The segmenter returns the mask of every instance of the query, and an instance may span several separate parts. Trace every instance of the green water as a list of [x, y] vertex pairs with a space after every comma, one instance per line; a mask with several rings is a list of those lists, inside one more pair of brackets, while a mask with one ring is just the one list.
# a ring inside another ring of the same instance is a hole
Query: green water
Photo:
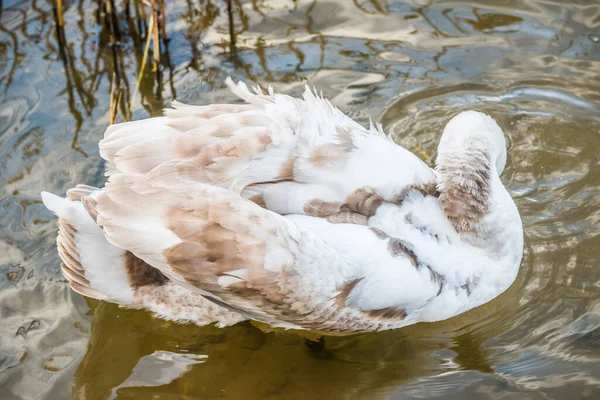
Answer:
[[[159, 67], [155, 72], [148, 61], [138, 94], [134, 94], [144, 48], [146, 20], [136, 18], [132, 0], [128, 19], [122, 2], [116, 1], [116, 19], [106, 14], [101, 2], [75, 0], [64, 4], [64, 31], [57, 31], [52, 1], [2, 1], [0, 22], [0, 398], [5, 399], [149, 399], [389, 399], [436, 398], [551, 399], [600, 398], [600, 32], [600, 3], [527, 0], [394, 2], [381, 0], [327, 1], [234, 1], [229, 13], [224, 1], [168, 1]], [[327, 338], [320, 343], [294, 332], [269, 332], [246, 322], [224, 330], [163, 322], [142, 311], [123, 310], [111, 304], [86, 299], [70, 291], [60, 271], [55, 245], [55, 218], [39, 203], [41, 189], [61, 194], [77, 183], [103, 184], [103, 168], [96, 145], [109, 121], [109, 94], [113, 73], [125, 86], [118, 119], [157, 116], [172, 98], [197, 105], [234, 99], [221, 85], [226, 76], [255, 82], [298, 95], [306, 81], [318, 87], [336, 105], [363, 124], [371, 117], [393, 133], [398, 142], [425, 158], [433, 158], [441, 130], [451, 116], [470, 107], [493, 115], [509, 137], [508, 165], [502, 178], [522, 214], [527, 242], [519, 279], [506, 293], [483, 307], [442, 323], [422, 324], [391, 332]]]

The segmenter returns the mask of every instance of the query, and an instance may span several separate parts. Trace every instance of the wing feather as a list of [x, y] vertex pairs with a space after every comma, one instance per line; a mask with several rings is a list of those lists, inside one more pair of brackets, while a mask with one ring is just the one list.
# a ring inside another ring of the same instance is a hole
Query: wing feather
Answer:
[[152, 185], [140, 176], [133, 174], [116, 174], [96, 201], [95, 210], [98, 215], [98, 223], [103, 229], [108, 240], [119, 247], [128, 250], [178, 283], [210, 297], [256, 319], [280, 326], [326, 330], [351, 331], [375, 330], [379, 327], [402, 324], [403, 315], [383, 319], [341, 303], [337, 296], [347, 283], [356, 279], [360, 269], [355, 265], [350, 265], [343, 256], [311, 232], [303, 229], [281, 216], [264, 209], [232, 192], [205, 184], [198, 184], [191, 190]]
[[[435, 176], [430, 168], [411, 153], [390, 141], [378, 126], [365, 129], [307, 87], [301, 99], [274, 93], [271, 88], [266, 95], [259, 88], [252, 92], [241, 82], [236, 85], [229, 79], [226, 83], [234, 94], [244, 100], [246, 104], [216, 104], [204, 106], [190, 106], [175, 102], [163, 117], [110, 126], [100, 144], [101, 155], [107, 162], [109, 176], [120, 172], [143, 175], [154, 184], [172, 187], [208, 184], [228, 189], [237, 194], [249, 193], [246, 189], [254, 185], [272, 186], [285, 185], [286, 190], [272, 190], [270, 198], [272, 204], [293, 206], [288, 209], [279, 207], [277, 211], [283, 214], [304, 212], [306, 204], [316, 201], [328, 201], [344, 203], [354, 192], [370, 186], [385, 200], [394, 201], [407, 185], [435, 182]], [[304, 202], [291, 201], [291, 191]], [[292, 191], [288, 190], [292, 184], [297, 186]]]

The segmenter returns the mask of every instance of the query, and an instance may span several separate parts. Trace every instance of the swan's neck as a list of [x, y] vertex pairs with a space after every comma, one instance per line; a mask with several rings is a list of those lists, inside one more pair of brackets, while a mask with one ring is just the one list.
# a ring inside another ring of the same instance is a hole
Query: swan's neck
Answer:
[[440, 195], [440, 201], [446, 217], [452, 224], [458, 233], [476, 234], [480, 231], [483, 220], [490, 211], [493, 193], [492, 186], [492, 179], [499, 179], [491, 158], [490, 152], [483, 142], [473, 141], [469, 145], [454, 151], [448, 151], [440, 152], [436, 164], [436, 172], [438, 176], [438, 188]]
[[438, 175], [438, 189], [440, 193], [440, 201], [446, 217], [451, 223], [464, 241], [485, 250], [487, 255], [493, 259], [508, 260], [506, 264], [513, 266], [519, 264], [523, 243], [522, 225], [516, 206], [500, 180], [497, 170], [484, 143], [472, 142], [470, 146], [465, 147], [454, 153], [442, 153], [437, 162], [436, 171]]

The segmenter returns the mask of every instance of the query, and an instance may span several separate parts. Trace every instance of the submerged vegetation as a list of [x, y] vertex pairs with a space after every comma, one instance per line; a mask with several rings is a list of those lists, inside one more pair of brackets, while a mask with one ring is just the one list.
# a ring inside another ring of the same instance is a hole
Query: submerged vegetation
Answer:
[[[105, 86], [111, 102], [109, 108], [111, 123], [131, 120], [134, 109], [141, 106], [150, 115], [158, 115], [166, 105], [165, 98], [177, 98], [175, 74], [189, 69], [197, 71], [207, 83], [213, 84], [219, 72], [214, 65], [204, 65], [203, 52], [209, 45], [203, 41], [207, 28], [211, 27], [219, 17], [227, 19], [227, 25], [210, 46], [219, 49], [218, 56], [250, 79], [256, 80], [257, 69], [269, 80], [291, 81], [296, 79], [307, 56], [290, 41], [288, 47], [298, 60], [294, 71], [278, 78], [268, 65], [265, 39], [261, 35], [252, 43], [246, 43], [244, 50], [250, 49], [256, 54], [257, 64], [250, 62], [242, 63], [238, 57], [238, 36], [249, 28], [248, 9], [266, 18], [270, 7], [261, 1], [246, 2], [239, 0], [184, 0], [185, 8], [165, 0], [76, 0], [72, 2], [52, 0], [52, 21], [47, 21], [48, 14], [42, 5], [37, 4], [39, 0], [33, 0], [31, 8], [22, 10], [22, 23], [18, 28], [28, 37], [28, 24], [52, 22], [53, 30], [51, 37], [43, 38], [51, 52], [47, 57], [56, 57], [63, 66], [66, 83], [64, 90], [68, 97], [68, 108], [76, 123], [74, 127], [73, 150], [81, 151], [77, 144], [84, 119], [91, 115], [98, 102], [98, 89]], [[0, 82], [6, 79], [6, 91], [11, 87], [13, 74], [19, 66], [20, 46], [15, 36], [0, 24], [0, 29], [11, 36], [13, 55], [9, 62], [11, 69], [6, 77], [0, 77]], [[174, 45], [168, 29], [169, 21], [180, 24], [184, 22], [183, 35], [178, 34]], [[180, 53], [183, 45], [191, 56], [183, 64], [175, 61], [171, 53], [174, 49]], [[324, 62], [324, 37], [315, 31], [320, 45], [320, 65]], [[297, 1], [291, 1], [290, 13], [298, 9]], [[287, 23], [288, 30], [298, 28], [293, 24]], [[306, 16], [312, 11], [313, 5], [305, 10]], [[30, 36], [31, 41], [43, 39]], [[307, 30], [313, 31], [309, 23]], [[279, 18], [272, 18], [279, 23]]]
[[[159, 113], [165, 106], [165, 96], [174, 99], [177, 95], [174, 78], [178, 68], [203, 71], [201, 34], [222, 14], [226, 14], [228, 19], [228, 38], [214, 45], [222, 48], [228, 60], [236, 63], [236, 33], [248, 25], [242, 3], [237, 0], [200, 0], [196, 2], [186, 0], [187, 8], [181, 15], [181, 7], [177, 7], [177, 15], [169, 15], [169, 3], [165, 0], [78, 0], [71, 2], [52, 0], [53, 38], [44, 38], [63, 66], [69, 110], [76, 122], [74, 129], [73, 149], [80, 151], [77, 145], [79, 133], [84, 119], [90, 116], [97, 103], [97, 92], [103, 80], [109, 80], [110, 93], [110, 123], [130, 120], [135, 107], [142, 106], [150, 116]], [[169, 20], [176, 22], [185, 21], [187, 26], [185, 34], [177, 40], [185, 39], [192, 55], [186, 65], [175, 65], [171, 53], [172, 46], [167, 27]], [[35, 21], [46, 23], [47, 15], [35, 0], [29, 10], [23, 10], [23, 33], [27, 32], [27, 25]], [[15, 37], [0, 25], [0, 29], [13, 37], [13, 55], [11, 69], [17, 69], [19, 62], [19, 45]], [[8, 73], [5, 91], [11, 86], [12, 72]], [[202, 74], [208, 79], [217, 75], [214, 71]], [[262, 6], [255, 4], [252, 8], [259, 10]], [[236, 17], [239, 23], [236, 29]]]
[[[110, 96], [110, 124], [117, 122], [119, 110], [125, 121], [129, 120], [134, 102], [143, 80], [150, 77], [145, 75], [146, 65], [149, 59], [148, 55], [151, 47], [152, 53], [150, 58], [152, 65], [151, 73], [158, 89], [162, 86], [162, 74], [161, 61], [165, 61], [165, 66], [170, 67], [170, 63], [168, 51], [168, 39], [165, 26], [166, 22], [165, 0], [125, 0], [120, 4], [120, 8], [115, 4], [115, 0], [97, 0], [96, 21], [100, 29], [101, 44], [109, 49], [109, 53], [112, 58], [113, 74]], [[58, 49], [66, 71], [72, 63], [69, 56], [67, 37], [65, 31], [63, 0], [54, 0], [53, 12], [55, 20]], [[138, 56], [141, 48], [141, 58], [139, 62], [138, 75], [133, 91], [128, 80], [123, 58], [117, 48], [126, 45], [127, 41], [132, 41], [134, 51]], [[162, 91], [158, 90], [154, 94], [160, 98]], [[125, 97], [125, 101], [121, 102], [121, 97]], [[82, 88], [77, 83], [75, 88]], [[121, 28], [126, 25], [126, 29]]]

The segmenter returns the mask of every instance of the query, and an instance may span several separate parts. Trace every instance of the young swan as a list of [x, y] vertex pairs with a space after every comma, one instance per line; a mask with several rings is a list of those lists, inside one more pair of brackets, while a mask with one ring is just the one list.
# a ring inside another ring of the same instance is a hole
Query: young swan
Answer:
[[252, 94], [244, 85], [226, 82], [247, 104], [218, 104], [206, 106], [176, 105], [166, 116], [110, 126], [100, 144], [100, 153], [107, 162], [108, 181], [104, 188], [78, 186], [67, 193], [67, 199], [43, 193], [43, 203], [59, 217], [58, 250], [63, 261], [62, 270], [76, 292], [131, 307], [149, 309], [163, 318], [205, 324], [215, 322], [222, 327], [248, 318], [287, 328], [333, 331], [377, 331], [451, 317], [493, 299], [514, 281], [522, 252], [521, 222], [515, 206], [499, 179], [507, 155], [502, 131], [488, 116], [474, 112], [463, 113], [453, 119], [444, 130], [435, 171], [373, 127], [364, 128], [308, 89], [300, 100], [272, 92]]

